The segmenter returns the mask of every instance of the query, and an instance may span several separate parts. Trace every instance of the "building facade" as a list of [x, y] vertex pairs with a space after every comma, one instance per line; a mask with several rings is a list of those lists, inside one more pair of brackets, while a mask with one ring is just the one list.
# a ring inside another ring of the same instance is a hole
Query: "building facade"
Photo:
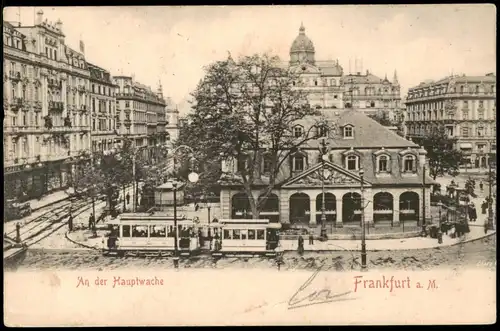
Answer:
[[93, 64], [88, 63], [88, 67], [90, 72], [90, 110], [91, 122], [90, 120], [92, 143], [92, 152], [103, 152], [113, 148], [121, 141], [116, 130], [117, 117], [116, 110], [115, 85], [114, 86], [110, 72]]
[[305, 35], [305, 28], [302, 24], [299, 30], [299, 34], [293, 42], [290, 49], [290, 60], [286, 63], [282, 63], [283, 67], [290, 66], [292, 70], [300, 75], [300, 82], [293, 82], [297, 87], [306, 91], [311, 105], [318, 109], [323, 108], [353, 108], [369, 114], [378, 114], [383, 113], [387, 115], [389, 119], [393, 120], [396, 112], [402, 109], [399, 80], [395, 71], [392, 82], [386, 78], [382, 79], [366, 70], [366, 73], [358, 72], [345, 74], [343, 69], [338, 60], [322, 61], [316, 61], [314, 43]]
[[407, 136], [418, 142], [422, 137], [429, 134], [435, 127], [443, 125], [450, 137], [457, 138], [457, 142], [454, 148], [461, 150], [465, 153], [467, 162], [463, 166], [479, 168], [484, 168], [488, 166], [489, 153], [496, 153], [496, 76], [492, 73], [483, 76], [455, 76], [447, 77], [438, 81], [432, 81], [424, 82], [415, 87], [409, 89], [406, 104], [405, 123]]
[[160, 149], [166, 145], [170, 138], [166, 130], [166, 120], [167, 115], [166, 108], [166, 102], [163, 96], [161, 85], [158, 88], [157, 92], [153, 92], [151, 88], [135, 81], [133, 77], [125, 76], [116, 76], [112, 78], [116, 88], [115, 92], [117, 109], [117, 131], [119, 135], [131, 138], [143, 157], [151, 159], [158, 159], [161, 152]]
[[3, 37], [4, 41], [3, 61], [4, 69], [4, 154], [5, 196], [9, 198], [20, 197], [39, 197], [49, 192], [68, 187], [71, 182], [72, 173], [76, 163], [86, 155], [90, 147], [89, 118], [89, 73], [83, 52], [77, 52], [66, 45], [61, 21], [52, 24], [43, 19], [43, 11], [38, 11], [34, 26], [15, 26], [4, 21]]
[[[310, 140], [283, 162], [276, 183], [263, 207], [260, 217], [298, 227], [313, 227], [320, 224], [323, 199], [323, 183], [325, 195], [324, 205], [328, 229], [335, 233], [336, 228], [361, 226], [361, 212], [366, 222], [376, 227], [401, 227], [402, 231], [419, 226], [430, 219], [430, 189], [433, 182], [429, 175], [424, 175], [426, 160], [426, 151], [416, 144], [397, 135], [370, 118], [362, 112], [353, 109], [343, 111], [321, 110], [321, 118], [330, 122], [336, 126], [336, 131], [322, 134], [329, 145], [326, 160], [321, 157], [319, 140]], [[242, 160], [223, 161], [221, 183], [221, 211], [223, 219], [238, 218], [252, 218], [248, 198], [244, 191], [239, 173]], [[253, 194], [255, 199], [259, 199], [259, 192], [267, 186], [269, 176], [266, 164], [266, 151], [261, 151], [259, 158], [262, 164], [255, 174], [258, 178], [255, 182]], [[293, 131], [297, 135], [305, 134], [317, 120], [311, 117], [294, 124]], [[361, 207], [362, 195], [363, 194], [364, 208]]]

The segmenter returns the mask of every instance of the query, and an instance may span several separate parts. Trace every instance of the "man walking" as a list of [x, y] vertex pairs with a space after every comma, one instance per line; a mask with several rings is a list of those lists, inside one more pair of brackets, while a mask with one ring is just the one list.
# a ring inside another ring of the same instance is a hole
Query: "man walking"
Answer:
[[69, 213], [68, 224], [69, 232], [72, 232], [73, 228], [73, 218], [71, 209]]
[[126, 204], [128, 205], [130, 202], [130, 195], [127, 191], [126, 198]]
[[312, 233], [309, 235], [309, 245], [314, 245], [314, 237]]

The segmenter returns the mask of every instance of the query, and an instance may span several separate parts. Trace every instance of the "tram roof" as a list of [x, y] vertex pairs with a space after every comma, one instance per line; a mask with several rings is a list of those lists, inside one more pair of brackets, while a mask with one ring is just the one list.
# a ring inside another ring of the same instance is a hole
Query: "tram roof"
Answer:
[[278, 229], [282, 228], [280, 223], [270, 223], [266, 224], [260, 223], [247, 224], [249, 223], [244, 224], [242, 223], [238, 224], [234, 223], [211, 223], [209, 226], [212, 228], [220, 228], [241, 229], [262, 229], [267, 228]]
[[[120, 221], [159, 221], [163, 222], [168, 221], [174, 221], [174, 216], [169, 214], [164, 213], [160, 213], [154, 212], [156, 213], [125, 213], [120, 215], [117, 220]], [[184, 216], [181, 217], [177, 216], [177, 222], [186, 221], [192, 222], [192, 220], [188, 219]]]

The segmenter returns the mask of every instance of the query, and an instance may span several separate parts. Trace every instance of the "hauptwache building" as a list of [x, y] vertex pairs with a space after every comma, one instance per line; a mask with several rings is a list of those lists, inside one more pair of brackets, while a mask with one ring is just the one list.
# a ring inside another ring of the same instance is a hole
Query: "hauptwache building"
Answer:
[[[321, 157], [320, 140], [310, 140], [289, 157], [289, 162], [283, 162], [275, 186], [260, 213], [260, 218], [266, 218], [274, 222], [288, 223], [298, 227], [318, 226], [321, 221], [323, 194], [323, 177], [324, 181], [325, 210], [327, 230], [345, 227], [360, 227], [362, 210], [367, 225], [378, 227], [396, 227], [409, 229], [430, 221], [430, 191], [433, 180], [424, 173], [427, 152], [418, 145], [392, 132], [370, 118], [360, 109], [341, 107], [341, 88], [338, 81], [342, 69], [337, 62], [332, 62], [330, 67], [321, 68], [321, 81], [332, 82], [331, 90], [326, 90], [309, 99], [312, 106], [320, 100], [326, 100], [330, 107], [317, 107], [321, 114], [317, 116], [332, 122], [336, 129], [326, 134], [328, 150], [326, 159]], [[221, 192], [221, 215], [222, 219], [252, 218], [248, 200], [239, 179], [237, 160], [229, 160], [222, 163]], [[314, 70], [314, 48], [311, 41], [304, 35], [302, 27], [290, 50], [290, 65], [307, 72]], [[257, 175], [253, 192], [255, 199], [268, 182], [265, 152], [261, 154], [262, 165]], [[312, 116], [295, 123], [292, 132], [298, 137], [306, 132], [320, 120]], [[363, 182], [363, 208], [361, 208], [361, 187]]]

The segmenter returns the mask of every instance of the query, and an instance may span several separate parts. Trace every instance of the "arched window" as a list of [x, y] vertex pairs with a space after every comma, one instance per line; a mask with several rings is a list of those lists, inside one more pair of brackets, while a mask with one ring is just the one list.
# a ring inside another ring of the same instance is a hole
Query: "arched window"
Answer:
[[378, 162], [377, 166], [378, 168], [378, 172], [389, 172], [390, 167], [389, 166], [389, 157], [386, 155], [382, 155], [378, 157]]
[[415, 172], [416, 170], [415, 160], [415, 156], [413, 155], [405, 155], [403, 159], [403, 171], [406, 172]]
[[350, 155], [346, 157], [346, 169], [349, 170], [358, 170], [359, 168], [359, 157], [355, 155]]
[[305, 168], [305, 157], [301, 154], [295, 154], [292, 159], [292, 169], [294, 172], [297, 171], [303, 171]]
[[302, 136], [304, 132], [302, 131], [304, 131], [302, 126], [298, 125], [294, 127], [294, 135], [297, 139], [298, 138]]

